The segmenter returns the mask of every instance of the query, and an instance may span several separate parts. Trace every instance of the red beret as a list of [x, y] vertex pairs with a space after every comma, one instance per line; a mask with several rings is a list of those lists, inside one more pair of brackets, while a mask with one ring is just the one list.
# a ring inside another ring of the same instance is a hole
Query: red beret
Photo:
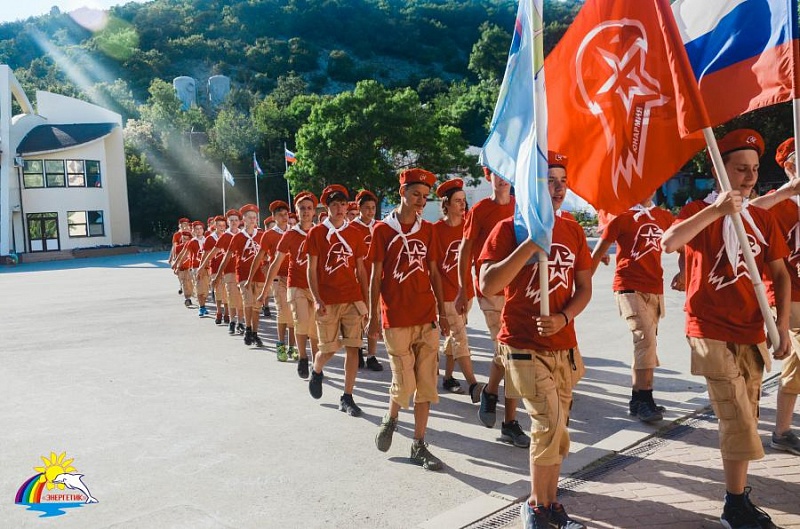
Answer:
[[288, 214], [290, 219], [298, 220], [298, 217], [296, 213], [292, 212]]
[[193, 234], [189, 231], [184, 230], [180, 232], [180, 233], [182, 237], [189, 237], [189, 238], [193, 237]]
[[201, 226], [199, 227], [205, 228], [205, 226], [203, 222], [201, 221], [195, 221], [192, 223], [192, 227]]
[[315, 209], [319, 203], [317, 198], [314, 194], [309, 191], [304, 191], [295, 196], [294, 202], [295, 206], [295, 210], [297, 210], [297, 204], [304, 200], [311, 200]]
[[246, 204], [240, 208], [240, 212], [243, 217], [245, 215], [244, 214], [248, 212], [252, 212], [259, 213], [259, 209], [256, 205], [252, 204]]
[[185, 223], [189, 223], [190, 221], [190, 219], [183, 217], [178, 220], [179, 225], [180, 224]]
[[447, 192], [455, 189], [459, 190], [463, 189], [463, 180], [459, 178], [455, 178], [444, 182], [438, 185], [435, 191], [436, 195], [440, 198], [444, 198]]
[[241, 218], [241, 214], [239, 210], [235, 209], [231, 209], [226, 212], [225, 217], [229, 217], [234, 216], [238, 218]]
[[215, 216], [213, 220], [215, 221], [213, 222], [226, 222], [226, 218], [220, 215]]
[[207, 224], [211, 224], [214, 220], [214, 219], [213, 215], [212, 217], [208, 217], [207, 220]]
[[491, 181], [491, 174], [492, 174], [491, 170], [487, 167], [483, 166], [485, 167], [482, 167], [484, 175], [487, 181]]
[[348, 201], [349, 199], [349, 194], [344, 186], [337, 184], [333, 184], [326, 187], [323, 191], [321, 195], [320, 200], [323, 204], [328, 205], [330, 201], [335, 200], [333, 199]]
[[263, 222], [265, 227], [269, 225], [269, 223], [275, 222], [275, 220], [273, 216], [267, 216], [269, 217], [265, 218]]
[[362, 190], [355, 196], [355, 200], [360, 206], [363, 202], [371, 200], [377, 203], [378, 201], [377, 196], [369, 190]]
[[793, 154], [795, 153], [795, 140], [793, 137], [786, 140], [779, 145], [776, 151], [775, 159], [779, 166], [784, 167], [787, 159]]
[[272, 202], [271, 202], [269, 206], [269, 210], [272, 214], [279, 210], [283, 209], [290, 210], [290, 208], [288, 204], [284, 201], [280, 200], [276, 200]]
[[723, 138], [718, 141], [718, 145], [721, 155], [723, 155], [740, 150], [751, 149], [757, 151], [759, 158], [763, 155], [765, 147], [763, 139], [757, 131], [750, 129], [737, 129], [726, 134]]
[[347, 211], [357, 211], [359, 210], [359, 206], [357, 202], [352, 201], [348, 203]]
[[548, 150], [548, 167], [561, 167], [567, 169], [568, 160], [567, 156], [554, 151]]
[[436, 181], [436, 176], [430, 172], [420, 168], [413, 168], [411, 169], [407, 169], [401, 172], [399, 178], [401, 186], [410, 184], [421, 183], [433, 188]]

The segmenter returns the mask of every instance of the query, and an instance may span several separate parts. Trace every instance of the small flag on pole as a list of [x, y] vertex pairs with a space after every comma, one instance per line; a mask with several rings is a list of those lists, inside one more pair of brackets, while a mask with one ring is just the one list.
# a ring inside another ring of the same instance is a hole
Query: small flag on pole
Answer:
[[259, 164], [256, 157], [256, 153], [254, 151], [253, 156], [253, 167], [255, 175], [258, 176], [263, 175], [264, 173]]
[[233, 176], [224, 164], [222, 164], [222, 169], [224, 180], [228, 182], [231, 186], [235, 186], [235, 182]]
[[297, 161], [295, 154], [291, 151], [287, 149], [285, 149], [285, 158], [286, 162], [291, 163], [296, 163]]

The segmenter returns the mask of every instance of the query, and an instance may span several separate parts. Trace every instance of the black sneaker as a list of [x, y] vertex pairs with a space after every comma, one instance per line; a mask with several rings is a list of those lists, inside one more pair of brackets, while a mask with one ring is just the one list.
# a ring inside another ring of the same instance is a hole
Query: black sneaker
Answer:
[[496, 407], [498, 400], [498, 395], [488, 393], [485, 388], [481, 391], [480, 398], [480, 406], [478, 411], [478, 415], [480, 422], [489, 428], [493, 428], [496, 421]]
[[181, 289], [178, 290], [178, 295], [182, 295], [183, 294], [183, 290]]
[[380, 362], [377, 359], [375, 355], [367, 356], [366, 363], [366, 368], [371, 371], [380, 372], [384, 370], [384, 368]]
[[788, 452], [796, 455], [800, 455], [800, 438], [790, 430], [783, 434], [779, 435], [773, 431], [771, 438], [770, 446], [775, 449]]
[[222, 323], [222, 318], [221, 314], [218, 313], [215, 318], [215, 324], [217, 325], [221, 325]]
[[262, 305], [262, 315], [266, 318], [267, 318], [271, 317], [271, 313], [268, 305], [264, 305], [263, 307]]
[[230, 317], [226, 314], [223, 318], [223, 322], [226, 324], [230, 324], [231, 322]]
[[751, 487], [745, 487], [744, 492], [746, 503], [753, 513], [761, 528], [764, 529], [778, 529], [776, 525], [772, 521], [770, 516], [762, 509], [753, 504], [750, 498]]
[[636, 417], [642, 422], [649, 423], [657, 422], [663, 420], [663, 414], [657, 408], [654, 402], [650, 401], [640, 401], [638, 405]]
[[353, 417], [357, 417], [361, 415], [362, 411], [356, 404], [353, 399], [352, 395], [343, 394], [340, 398], [340, 411], [345, 412], [349, 415]]
[[229, 322], [228, 331], [230, 335], [235, 335], [236, 333], [236, 324], [233, 322]]
[[[638, 412], [639, 400], [629, 400], [629, 415], [635, 416]], [[655, 406], [658, 411], [662, 413], [662, 414], [666, 412], [666, 408], [664, 406], [655, 404]]]
[[251, 335], [252, 343], [254, 345], [259, 348], [263, 347], [263, 343], [262, 341], [255, 331], [253, 331]]
[[475, 382], [477, 383], [470, 384], [469, 389], [469, 393], [472, 403], [476, 403], [480, 402], [480, 397], [486, 384]]
[[309, 358], [302, 358], [298, 360], [297, 370], [298, 376], [303, 379], [307, 379], [309, 376]]
[[517, 447], [524, 448], [528, 448], [530, 445], [530, 438], [522, 429], [517, 420], [514, 420], [508, 423], [505, 422], [501, 423], [501, 432], [500, 441], [511, 444]]
[[239, 335], [243, 335], [245, 332], [245, 327], [243, 323], [238, 323], [236, 327], [236, 330]]
[[562, 504], [558, 503], [552, 503], [549, 510], [550, 512], [550, 516], [549, 527], [555, 529], [586, 529], [585, 525], [570, 518], [566, 512]]
[[397, 418], [391, 418], [387, 413], [383, 418], [379, 427], [379, 431], [376, 435], [375, 440], [376, 447], [382, 452], [387, 452], [391, 446], [393, 434], [397, 427]]
[[249, 327], [247, 327], [244, 334], [244, 344], [249, 347], [252, 343], [252, 329]]
[[185, 299], [184, 303], [185, 307], [190, 308], [192, 304], [192, 303], [191, 299]]
[[452, 375], [450, 378], [444, 378], [442, 385], [444, 389], [452, 393], [461, 394], [465, 393], [459, 381], [455, 379]]
[[312, 370], [311, 375], [309, 379], [309, 392], [314, 399], [320, 399], [322, 395], [323, 391], [322, 387], [322, 383], [324, 376], [323, 372], [317, 373]]
[[359, 348], [358, 351], [358, 369], [364, 369], [366, 364], [363, 352], [363, 348]]
[[421, 440], [414, 440], [411, 447], [410, 462], [414, 464], [422, 466], [423, 469], [435, 471], [441, 469], [443, 465], [441, 461], [430, 453], [425, 442]]
[[767, 526], [762, 526], [759, 522], [754, 513], [746, 503], [739, 506], [734, 506], [726, 503], [724, 507], [722, 516], [720, 518], [720, 523], [727, 529], [760, 529]]
[[520, 517], [521, 517], [524, 529], [550, 529], [550, 510], [542, 505], [532, 506], [525, 500], [520, 507]]

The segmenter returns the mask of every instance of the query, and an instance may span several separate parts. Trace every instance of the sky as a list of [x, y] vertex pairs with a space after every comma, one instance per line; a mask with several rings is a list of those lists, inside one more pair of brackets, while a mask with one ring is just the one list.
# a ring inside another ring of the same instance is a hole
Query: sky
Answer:
[[146, 0], [2, 0], [3, 5], [0, 9], [0, 22], [9, 22], [49, 13], [53, 6], [58, 6], [61, 11], [65, 13], [82, 7], [87, 7], [99, 9], [104, 9], [116, 5], [126, 4], [130, 1], [142, 2]]

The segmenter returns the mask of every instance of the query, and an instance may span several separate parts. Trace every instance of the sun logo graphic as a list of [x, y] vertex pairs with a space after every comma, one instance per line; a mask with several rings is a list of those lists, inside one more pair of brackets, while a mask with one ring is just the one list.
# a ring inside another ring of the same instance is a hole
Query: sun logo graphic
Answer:
[[38, 473], [25, 481], [18, 490], [15, 499], [16, 504], [26, 506], [28, 510], [44, 513], [39, 517], [52, 517], [66, 514], [66, 509], [80, 507], [86, 504], [98, 503], [97, 499], [93, 497], [83, 480], [84, 475], [77, 472], [76, 468], [72, 466], [74, 459], [67, 459], [65, 451], [58, 455], [52, 451], [49, 457], [41, 456], [44, 465], [33, 467]]

